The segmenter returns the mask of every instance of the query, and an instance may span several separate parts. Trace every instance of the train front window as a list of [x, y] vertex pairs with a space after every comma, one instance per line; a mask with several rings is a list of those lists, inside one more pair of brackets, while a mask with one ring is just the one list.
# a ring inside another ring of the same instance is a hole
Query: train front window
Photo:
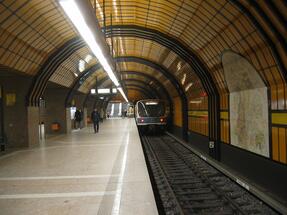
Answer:
[[141, 117], [157, 117], [164, 116], [165, 112], [165, 106], [163, 102], [155, 101], [157, 102], [152, 101], [148, 101], [146, 102], [140, 102], [138, 106], [138, 112]]

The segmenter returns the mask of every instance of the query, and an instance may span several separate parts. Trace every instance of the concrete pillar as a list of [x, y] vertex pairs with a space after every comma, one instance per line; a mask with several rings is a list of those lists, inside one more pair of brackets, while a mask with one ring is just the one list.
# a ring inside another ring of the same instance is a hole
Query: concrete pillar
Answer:
[[38, 143], [38, 138], [39, 134], [38, 132], [37, 107], [31, 107], [27, 108], [26, 103], [26, 97], [28, 93], [31, 84], [34, 78], [30, 76], [21, 75], [13, 71], [0, 71], [0, 84], [3, 90], [2, 94], [3, 104], [3, 117], [4, 139], [7, 144], [7, 148], [22, 148], [34, 145]]
[[87, 108], [84, 108], [83, 113], [83, 126], [86, 127], [87, 127], [88, 123], [87, 122], [87, 117], [88, 115]]
[[[61, 134], [65, 133], [69, 133], [71, 129], [70, 109], [65, 108], [65, 100], [66, 96], [69, 91], [69, 89], [55, 84], [49, 83], [47, 87], [43, 96], [44, 99], [46, 103], [45, 110], [45, 115], [43, 120], [44, 120], [46, 128], [46, 133], [49, 135]], [[60, 125], [60, 129], [56, 131], [50, 128], [53, 123], [59, 123]]]
[[67, 134], [71, 133], [72, 127], [71, 114], [71, 110], [70, 108], [66, 108], [65, 116], [66, 120], [65, 127], [65, 133], [67, 133]]
[[28, 138], [28, 145], [29, 147], [34, 146], [39, 144], [39, 107], [34, 107], [28, 106], [27, 109], [27, 120]]

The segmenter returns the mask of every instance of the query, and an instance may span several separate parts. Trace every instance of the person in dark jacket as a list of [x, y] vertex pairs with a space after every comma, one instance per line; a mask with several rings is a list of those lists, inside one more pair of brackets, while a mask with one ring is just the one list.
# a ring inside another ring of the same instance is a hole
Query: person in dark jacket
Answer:
[[94, 110], [91, 114], [91, 119], [94, 125], [94, 130], [96, 134], [99, 130], [99, 126], [100, 116], [97, 110], [98, 109], [94, 109]]
[[74, 119], [75, 121], [75, 129], [77, 129], [81, 128], [82, 115], [81, 110], [77, 109], [75, 113]]

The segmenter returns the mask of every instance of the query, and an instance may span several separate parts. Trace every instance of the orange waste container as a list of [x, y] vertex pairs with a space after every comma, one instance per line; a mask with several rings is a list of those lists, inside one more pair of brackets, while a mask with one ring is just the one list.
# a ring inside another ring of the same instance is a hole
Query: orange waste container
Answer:
[[60, 124], [56, 122], [54, 122], [53, 124], [52, 122], [51, 129], [53, 131], [59, 131], [60, 129]]

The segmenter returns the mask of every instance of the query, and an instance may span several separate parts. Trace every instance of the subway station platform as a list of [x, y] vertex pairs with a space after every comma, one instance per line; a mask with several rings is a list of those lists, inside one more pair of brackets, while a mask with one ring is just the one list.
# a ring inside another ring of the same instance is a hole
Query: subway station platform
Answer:
[[39, 147], [14, 152], [0, 157], [0, 206], [2, 215], [24, 214], [70, 214], [98, 214], [102, 215], [111, 214], [137, 215], [158, 214], [146, 165], [143, 152], [134, 119], [109, 119], [100, 124], [100, 132], [95, 134], [91, 126], [68, 135], [56, 136], [48, 140]]

